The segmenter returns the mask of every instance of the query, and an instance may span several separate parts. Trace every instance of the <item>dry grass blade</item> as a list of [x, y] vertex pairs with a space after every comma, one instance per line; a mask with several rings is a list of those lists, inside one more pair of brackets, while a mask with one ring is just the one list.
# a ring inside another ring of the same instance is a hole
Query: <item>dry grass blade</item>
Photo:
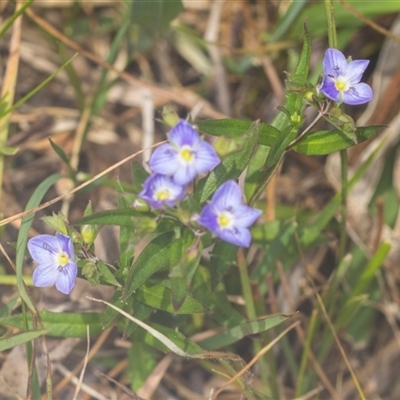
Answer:
[[73, 400], [77, 400], [77, 397], [79, 393], [80, 389], [82, 385], [83, 379], [86, 369], [87, 364], [89, 360], [90, 346], [90, 329], [88, 324], [87, 327], [87, 348], [84, 360], [83, 365], [79, 379], [74, 395]]
[[85, 50], [76, 43], [64, 35], [50, 24], [35, 14], [32, 10], [28, 9], [27, 14], [33, 21], [55, 38], [67, 46], [78, 52], [83, 56], [103, 67], [115, 73], [122, 79], [129, 83], [149, 90], [156, 95], [166, 98], [190, 109], [195, 107], [198, 102], [202, 102], [203, 106], [202, 113], [211, 118], [224, 118], [225, 115], [217, 111], [207, 102], [192, 91], [180, 88], [173, 90], [161, 87], [150, 83], [144, 82], [128, 73], [119, 70], [99, 57]]

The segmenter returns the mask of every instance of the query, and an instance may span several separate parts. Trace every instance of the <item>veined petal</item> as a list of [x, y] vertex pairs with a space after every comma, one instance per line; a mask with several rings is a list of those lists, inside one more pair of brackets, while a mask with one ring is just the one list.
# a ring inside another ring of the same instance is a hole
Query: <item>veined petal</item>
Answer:
[[335, 83], [332, 79], [328, 77], [324, 77], [323, 81], [320, 87], [319, 86], [319, 91], [326, 97], [332, 100], [337, 102], [341, 102], [342, 100], [340, 97], [340, 93], [336, 87]]
[[373, 96], [373, 93], [371, 88], [368, 84], [364, 83], [359, 83], [354, 85], [347, 91], [343, 93], [343, 103], [351, 105], [358, 105], [366, 103], [372, 100]]
[[[172, 178], [162, 175], [158, 174], [154, 174], [147, 178], [143, 185], [143, 190], [140, 192], [139, 197], [148, 202], [152, 207], [157, 209], [162, 208], [166, 205], [170, 206], [170, 207], [174, 206], [175, 202], [182, 199], [184, 196], [184, 189], [182, 186], [178, 185], [172, 181]], [[157, 196], [161, 196], [159, 195], [162, 194], [161, 198]]]
[[220, 163], [220, 159], [217, 154], [215, 150], [208, 142], [202, 141], [197, 147], [194, 153], [195, 158], [194, 163], [197, 173], [203, 173], [207, 172], [211, 170]]
[[354, 60], [349, 63], [347, 67], [346, 76], [347, 80], [353, 85], [359, 83], [369, 63], [369, 60]]
[[178, 151], [174, 147], [167, 143], [165, 143], [154, 150], [149, 161], [149, 166], [152, 171], [159, 174], [166, 175], [173, 175], [178, 168], [180, 167], [180, 163], [178, 157]]
[[65, 294], [69, 294], [74, 287], [77, 275], [77, 264], [74, 262], [70, 262], [60, 271], [59, 272], [57, 278], [55, 282], [56, 288], [61, 292]]
[[234, 180], [229, 180], [222, 185], [218, 188], [213, 196], [211, 201], [217, 211], [234, 211], [234, 209], [242, 203], [242, 192], [238, 184]]
[[233, 228], [231, 229], [222, 229], [215, 233], [218, 237], [225, 241], [233, 244], [239, 246], [245, 247], [249, 247], [251, 243], [251, 234], [248, 228]]
[[234, 223], [236, 227], [241, 227], [246, 228], [250, 226], [256, 222], [256, 221], [262, 213], [262, 211], [258, 209], [255, 209], [246, 205], [240, 205], [240, 206], [234, 208]]
[[30, 239], [27, 244], [29, 252], [34, 261], [40, 264], [53, 264], [59, 251], [59, 242], [54, 236], [46, 234], [42, 234], [44, 235], [39, 235]]
[[180, 148], [186, 145], [191, 147], [195, 147], [201, 140], [199, 135], [197, 131], [185, 120], [181, 119], [178, 124], [175, 125], [170, 131], [168, 135], [169, 141], [174, 145]]
[[173, 176], [173, 180], [177, 185], [181, 185], [182, 186], [186, 185], [195, 178], [198, 172], [194, 163], [192, 164], [181, 165], [179, 169], [178, 168]]
[[346, 72], [347, 66], [348, 68], [348, 63], [344, 55], [339, 50], [332, 48], [326, 49], [325, 55], [323, 61], [323, 70], [325, 75], [333, 77], [344, 76]]
[[70, 260], [74, 261], [75, 254], [74, 251], [73, 243], [70, 237], [59, 233], [58, 232], [55, 236], [57, 240], [59, 243], [59, 248], [64, 252], [65, 252]]
[[212, 205], [213, 204], [208, 204], [206, 205], [205, 205], [200, 214], [198, 221], [199, 224], [205, 227], [211, 231], [211, 232], [215, 233], [218, 231], [219, 227], [217, 219], [217, 215]]
[[37, 266], [32, 275], [33, 284], [38, 287], [43, 287], [52, 286], [56, 281], [60, 272], [56, 264], [42, 264]]

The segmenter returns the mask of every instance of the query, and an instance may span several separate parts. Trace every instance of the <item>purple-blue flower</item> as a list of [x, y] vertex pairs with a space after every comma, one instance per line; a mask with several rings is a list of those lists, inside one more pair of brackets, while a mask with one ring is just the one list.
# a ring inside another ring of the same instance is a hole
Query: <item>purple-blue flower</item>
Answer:
[[249, 247], [251, 242], [251, 235], [248, 227], [252, 225], [258, 218], [261, 215], [262, 211], [243, 204], [242, 199], [242, 192], [238, 184], [235, 181], [231, 180], [226, 182], [216, 190], [209, 204], [205, 206], [201, 212], [198, 222], [224, 241], [231, 243], [238, 246]]
[[75, 261], [75, 256], [73, 244], [70, 237], [59, 233], [54, 236], [46, 234], [37, 236], [29, 240], [27, 246], [32, 258], [38, 265], [34, 271], [32, 277], [34, 286], [43, 287], [50, 286], [54, 284], [59, 291], [65, 294], [69, 294], [74, 286], [77, 275], [77, 264]]
[[204, 173], [209, 171], [219, 164], [220, 160], [213, 147], [208, 143], [200, 138], [199, 134], [189, 123], [184, 120], [180, 120], [179, 123], [172, 128], [168, 135], [169, 142], [158, 147], [153, 153], [149, 161], [149, 165], [152, 171], [159, 174], [170, 176], [176, 184], [183, 186], [187, 184], [195, 178], [197, 174]]
[[363, 74], [369, 63], [369, 60], [356, 60], [348, 62], [343, 54], [338, 49], [330, 48], [326, 50], [323, 62], [323, 72], [324, 74], [322, 83], [318, 90], [328, 98], [334, 101], [351, 105], [356, 105], [363, 104], [372, 100], [373, 94], [371, 87], [368, 84], [360, 82]]
[[139, 197], [149, 203], [152, 208], [159, 209], [165, 206], [173, 207], [177, 201], [181, 200], [185, 195], [183, 187], [173, 182], [172, 178], [167, 176], [155, 173], [149, 176], [143, 184], [143, 190], [139, 193]]

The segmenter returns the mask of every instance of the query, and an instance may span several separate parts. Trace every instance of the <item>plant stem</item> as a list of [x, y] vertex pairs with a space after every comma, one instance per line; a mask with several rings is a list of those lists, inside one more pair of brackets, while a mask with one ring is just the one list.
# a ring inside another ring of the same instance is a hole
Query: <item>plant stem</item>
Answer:
[[[253, 297], [252, 289], [244, 254], [243, 249], [239, 249], [237, 257], [243, 295], [245, 303], [248, 320], [255, 320], [257, 316], [255, 303]], [[271, 357], [267, 357], [268, 361], [266, 362], [265, 358], [260, 358], [259, 363], [261, 379], [264, 387], [267, 392], [266, 395], [273, 398], [279, 398], [279, 388], [274, 359]], [[253, 341], [255, 354], [262, 350], [262, 344], [258, 341]]]

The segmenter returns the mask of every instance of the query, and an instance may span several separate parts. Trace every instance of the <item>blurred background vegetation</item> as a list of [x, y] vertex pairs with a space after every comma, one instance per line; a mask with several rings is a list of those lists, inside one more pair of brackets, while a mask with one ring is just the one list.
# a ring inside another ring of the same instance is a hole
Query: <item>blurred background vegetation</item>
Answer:
[[[20, 2], [4, 0], [0, 3], [0, 75], [1, 79], [0, 128], [0, 212], [3, 219], [22, 213], [34, 189], [52, 173], [65, 174], [43, 198], [48, 201], [70, 190], [129, 155], [165, 138], [162, 113], [165, 106], [185, 119], [189, 114], [194, 121], [230, 117], [271, 122], [285, 98], [285, 78], [297, 65], [303, 41], [305, 20], [313, 41], [309, 81], [316, 85], [321, 74], [323, 54], [328, 46], [324, 0], [251, 0], [63, 1], [43, 0]], [[400, 188], [400, 166], [397, 155], [400, 137], [400, 3], [396, 1], [334, 1], [339, 48], [347, 56], [372, 60], [364, 77], [374, 88], [374, 100], [367, 106], [345, 108], [359, 125], [389, 125], [382, 135], [349, 149], [350, 177], [354, 176], [348, 203], [348, 240], [345, 259], [338, 259], [338, 199], [335, 193], [341, 189], [338, 155], [310, 157], [289, 151], [280, 172], [271, 182], [259, 206], [265, 209], [265, 225], [254, 231], [254, 242], [265, 247], [254, 250], [257, 268], [249, 264], [254, 298], [263, 306], [256, 314], [294, 313], [302, 323], [276, 344], [267, 359], [269, 387], [260, 379], [260, 368], [257, 364], [248, 383], [259, 399], [359, 399], [346, 359], [351, 365], [367, 399], [400, 399], [398, 372], [400, 361], [399, 303], [400, 220], [398, 216]], [[138, 336], [124, 339], [112, 328], [102, 332], [100, 322], [91, 338], [91, 349], [79, 399], [209, 399], [211, 389], [224, 385], [227, 373], [218, 363], [167, 356]], [[80, 219], [89, 199], [97, 212], [116, 207], [116, 177], [126, 190], [135, 190], [131, 164], [126, 163], [83, 190], [37, 213], [38, 217], [60, 210], [72, 221]], [[57, 337], [47, 337], [47, 349], [52, 365], [53, 399], [72, 399], [86, 352], [86, 340], [70, 336], [65, 332]], [[1, 226], [0, 289], [0, 318], [8, 318], [21, 307], [13, 265], [20, 218]], [[113, 295], [109, 288], [80, 281], [68, 300], [52, 289], [30, 290], [38, 308], [65, 313], [103, 310], [102, 306], [88, 301], [86, 294], [107, 300]], [[30, 368], [23, 361], [23, 348], [15, 344], [0, 353], [0, 399], [25, 397]], [[161, 313], [157, 319], [205, 344], [213, 327], [203, 315], [182, 316]], [[257, 352], [255, 342], [266, 344], [284, 330], [285, 324], [265, 334], [243, 337], [223, 347], [249, 361]], [[114, 262], [117, 258], [118, 230], [105, 226], [95, 244], [100, 258]], [[230, 304], [242, 314], [246, 313], [237, 273], [225, 275], [224, 281]], [[221, 399], [242, 399], [239, 384], [217, 396]], [[30, 236], [50, 230], [36, 217]], [[0, 328], [4, 338], [19, 330], [9, 322]], [[38, 357], [39, 382], [44, 382], [47, 363]], [[30, 286], [32, 266], [24, 264], [24, 281]], [[312, 121], [315, 110], [305, 110], [306, 121]], [[226, 152], [226, 143], [218, 139], [216, 146]], [[144, 152], [141, 161], [148, 160], [149, 152]], [[319, 129], [330, 128], [322, 122]]]

